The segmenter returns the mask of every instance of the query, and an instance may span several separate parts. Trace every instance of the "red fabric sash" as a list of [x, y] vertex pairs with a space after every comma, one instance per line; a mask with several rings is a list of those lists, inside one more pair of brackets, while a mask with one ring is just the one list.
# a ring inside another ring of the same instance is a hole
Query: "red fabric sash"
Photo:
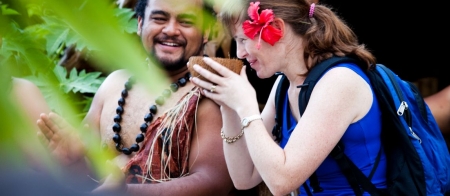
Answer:
[[[143, 145], [134, 157], [127, 163], [123, 169], [126, 175], [126, 183], [144, 183], [142, 177], [145, 176], [147, 180], [145, 183], [151, 183], [170, 180], [170, 178], [177, 178], [189, 174], [188, 159], [191, 140], [191, 134], [195, 124], [195, 118], [198, 101], [200, 98], [200, 91], [198, 88], [194, 88], [191, 92], [182, 97], [177, 103], [177, 106], [187, 104], [187, 110], [184, 112], [180, 112], [175, 116], [176, 122], [172, 131], [174, 131], [170, 140], [166, 142], [166, 146], [163, 147], [164, 142], [167, 138], [170, 130], [163, 127], [163, 122], [169, 118], [169, 112], [167, 112], [150, 124], [145, 135], [145, 139], [142, 144]], [[149, 156], [153, 156], [151, 162], [147, 163]], [[167, 163], [166, 168], [162, 168], [164, 162]], [[159, 131], [165, 130], [162, 134], [156, 134]], [[192, 93], [194, 94], [188, 98], [187, 96]], [[151, 153], [153, 145], [153, 155]], [[147, 167], [150, 163], [150, 169]]]

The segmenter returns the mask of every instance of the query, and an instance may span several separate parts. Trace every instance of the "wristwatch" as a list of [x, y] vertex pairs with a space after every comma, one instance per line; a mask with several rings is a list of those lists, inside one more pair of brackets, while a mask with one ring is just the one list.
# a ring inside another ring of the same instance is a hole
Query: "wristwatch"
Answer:
[[241, 124], [242, 128], [244, 128], [248, 126], [252, 121], [261, 119], [262, 121], [262, 117], [259, 115], [251, 115], [253, 116], [246, 117], [242, 119]]

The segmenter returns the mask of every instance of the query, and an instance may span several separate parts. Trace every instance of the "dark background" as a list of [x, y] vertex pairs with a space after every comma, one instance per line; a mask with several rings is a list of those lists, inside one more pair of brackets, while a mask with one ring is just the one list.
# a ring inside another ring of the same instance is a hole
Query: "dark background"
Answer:
[[[353, 30], [358, 37], [360, 43], [365, 44], [368, 49], [376, 56], [377, 62], [385, 65], [390, 68], [403, 79], [411, 82], [415, 82], [424, 78], [432, 78], [434, 83], [437, 87], [430, 91], [427, 86], [418, 88], [422, 91], [427, 91], [424, 96], [442, 89], [450, 84], [450, 78], [445, 71], [449, 65], [446, 55], [448, 55], [449, 33], [448, 27], [450, 23], [448, 19], [450, 10], [445, 6], [437, 3], [421, 1], [416, 2], [403, 0], [392, 1], [358, 0], [319, 0], [319, 4], [324, 4], [330, 6]], [[265, 103], [275, 77], [263, 80], [259, 79], [253, 71], [247, 70], [250, 81], [257, 91], [259, 103]], [[231, 56], [236, 56], [235, 50], [232, 46]]]
[[365, 44], [367, 48], [373, 52], [379, 63], [383, 64], [389, 67], [402, 78], [409, 81], [415, 81], [421, 78], [428, 77], [434, 77], [438, 78], [439, 84], [439, 89], [449, 85], [449, 78], [444, 70], [448, 64], [445, 58], [449, 50], [447, 46], [449, 42], [448, 17], [448, 9], [446, 6], [424, 1], [408, 1], [404, 0], [388, 1], [328, 0], [320, 0], [319, 3], [325, 4], [331, 6], [348, 24], [353, 29], [361, 43]]

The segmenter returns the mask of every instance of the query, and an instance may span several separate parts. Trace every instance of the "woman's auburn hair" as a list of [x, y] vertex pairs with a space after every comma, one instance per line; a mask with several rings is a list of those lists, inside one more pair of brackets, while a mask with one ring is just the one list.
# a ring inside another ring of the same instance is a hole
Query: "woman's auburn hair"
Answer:
[[[318, 63], [333, 56], [345, 56], [352, 57], [364, 63], [363, 65], [359, 65], [363, 70], [367, 70], [376, 64], [376, 58], [366, 49], [364, 44], [359, 44], [356, 34], [351, 30], [349, 26], [328, 7], [320, 4], [316, 4], [312, 18], [309, 18], [310, 3], [304, 0], [259, 0], [260, 4], [259, 12], [265, 9], [272, 9], [275, 17], [281, 19], [287, 24], [291, 26], [295, 34], [299, 35], [303, 37], [304, 49], [304, 56], [308, 71]], [[246, 20], [250, 19], [247, 13], [247, 9], [250, 4], [250, 0], [227, 0], [222, 6], [218, 16], [219, 20], [227, 31], [231, 35], [236, 31], [235, 24], [241, 24]]]

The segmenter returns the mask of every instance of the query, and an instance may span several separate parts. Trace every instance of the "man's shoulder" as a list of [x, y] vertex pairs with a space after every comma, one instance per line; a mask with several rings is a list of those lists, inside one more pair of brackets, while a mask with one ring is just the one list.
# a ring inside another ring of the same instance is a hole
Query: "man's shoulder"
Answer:
[[127, 70], [123, 69], [118, 69], [120, 70], [116, 70], [110, 73], [107, 77], [105, 81], [108, 80], [113, 80], [122, 78], [126, 78], [128, 79], [131, 75]]
[[131, 74], [125, 70], [121, 69], [122, 70], [116, 70], [109, 74], [101, 85], [99, 89], [96, 94], [96, 96], [104, 95], [104, 94], [108, 95], [108, 94], [116, 92], [118, 89], [122, 89], [125, 82], [127, 81]]
[[206, 116], [201, 118], [214, 118], [218, 116], [220, 116], [221, 112], [220, 111], [220, 106], [210, 99], [205, 97], [203, 97], [200, 102], [200, 103], [198, 107], [198, 115], [204, 115]]
[[102, 86], [106, 86], [115, 85], [119, 83], [123, 83], [122, 84], [132, 75], [129, 72], [123, 69], [119, 69], [121, 70], [116, 70], [109, 74], [106, 78], [102, 84]]
[[105, 104], [108, 103], [110, 104], [114, 102], [116, 105], [117, 96], [120, 96], [121, 91], [124, 87], [124, 84], [127, 80], [130, 74], [124, 70], [115, 70], [109, 74], [101, 85], [97, 92], [96, 91], [89, 113], [88, 111], [88, 116], [94, 115], [94, 116], [102, 114], [102, 109]]

